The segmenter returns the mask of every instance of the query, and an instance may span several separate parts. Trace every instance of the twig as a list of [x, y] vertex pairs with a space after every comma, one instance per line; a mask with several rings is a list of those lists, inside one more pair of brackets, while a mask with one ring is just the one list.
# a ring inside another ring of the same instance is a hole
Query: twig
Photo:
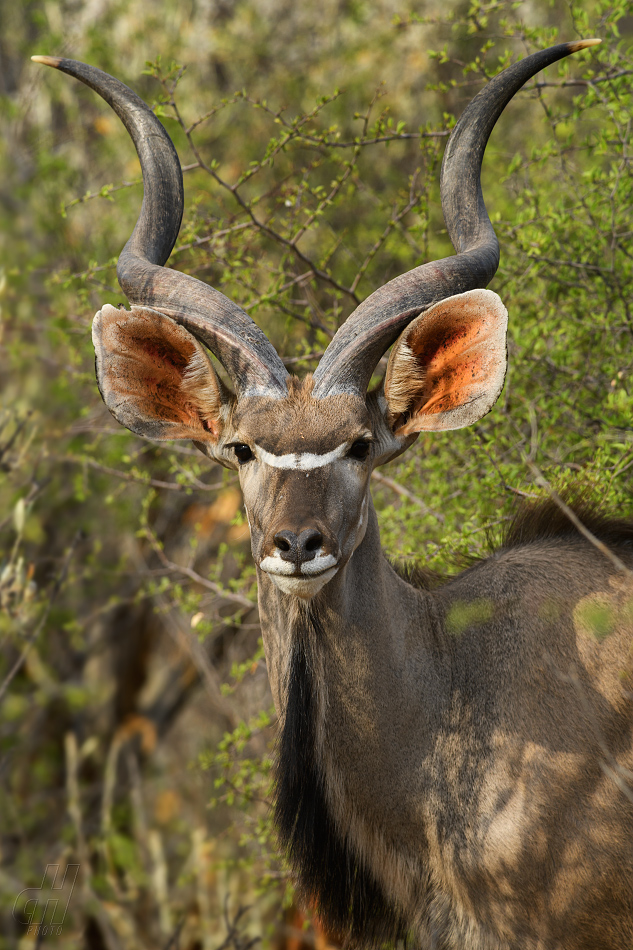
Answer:
[[[28, 493], [23, 499], [25, 507], [31, 504], [44, 488], [48, 485], [52, 478], [48, 477], [41, 482], [32, 481], [30, 489]], [[14, 513], [10, 512], [0, 523], [0, 531], [14, 518]]]
[[170, 560], [166, 555], [159, 542], [147, 525], [144, 532], [164, 567], [172, 572], [184, 575], [212, 592], [218, 596], [249, 609], [255, 609], [256, 604], [244, 596], [224, 590], [221, 585], [209, 580], [190, 568], [182, 566]]
[[284, 365], [288, 366], [306, 361], [321, 359], [325, 351], [323, 350], [318, 350], [307, 353], [301, 356], [298, 356], [286, 358], [282, 358]]
[[0, 686], [0, 700], [1, 702], [9, 686], [22, 667], [29, 653], [45, 624], [67, 574], [68, 568], [76, 546], [82, 536], [82, 531], [77, 531], [65, 559], [61, 570], [51, 592], [45, 611], [36, 628], [27, 640], [20, 656]]
[[371, 476], [373, 480], [389, 488], [396, 493], [406, 498], [421, 508], [424, 513], [431, 515], [443, 524], [446, 520], [444, 515], [432, 509], [421, 499], [406, 488], [394, 480], [374, 470]]
[[180, 937], [186, 921], [184, 917], [179, 923], [170, 937], [163, 950], [178, 950], [178, 946], [180, 941]]
[[395, 141], [412, 139], [433, 138], [447, 138], [450, 134], [452, 130], [442, 130], [412, 133], [395, 133], [391, 135], [378, 136], [370, 139], [360, 139], [349, 142], [340, 142], [325, 138], [321, 140], [318, 137], [307, 134], [301, 134], [298, 140], [335, 148], [351, 148]]
[[27, 413], [24, 418], [19, 421], [16, 426], [12, 435], [8, 438], [6, 442], [0, 445], [0, 464], [4, 457], [13, 446], [25, 425], [31, 413]]
[[350, 286], [350, 291], [355, 293], [359, 283], [377, 252], [386, 241], [392, 231], [416, 204], [418, 200], [415, 190], [415, 185], [419, 169], [417, 170], [412, 177], [410, 186], [409, 199], [405, 206], [398, 213], [394, 215], [378, 238], [370, 249], [355, 276]]
[[121, 950], [121, 945], [109, 922], [108, 915], [100, 899], [91, 888], [90, 879], [90, 859], [83, 826], [78, 776], [80, 757], [76, 736], [74, 732], [68, 732], [65, 736], [65, 751], [67, 778], [66, 777], [67, 803], [68, 812], [74, 827], [77, 841], [77, 849], [80, 865], [79, 874], [85, 902], [90, 906], [99, 925], [103, 942], [107, 950]]
[[248, 221], [234, 226], [217, 231], [205, 237], [196, 239], [186, 244], [180, 245], [173, 249], [171, 256], [173, 256], [184, 251], [196, 248], [230, 234], [248, 229], [254, 228], [253, 221]]
[[77, 842], [77, 851], [84, 879], [87, 879], [88, 855], [83, 827], [80, 800], [78, 777], [79, 759], [79, 752], [77, 744], [77, 738], [74, 732], [67, 732], [64, 739], [66, 766], [66, 787], [68, 803], [68, 813], [74, 826]]
[[475, 434], [479, 441], [484, 452], [494, 469], [499, 478], [503, 489], [521, 497], [530, 498], [534, 498], [538, 497], [536, 493], [523, 491], [508, 484], [504, 478], [502, 473], [495, 460], [490, 454], [487, 449], [483, 437], [480, 432], [475, 429]]
[[242, 178], [236, 184], [231, 185], [218, 174], [214, 167], [205, 162], [183, 120], [176, 104], [172, 99], [170, 104], [174, 110], [177, 120], [186, 136], [193, 153], [200, 167], [215, 180], [217, 184], [232, 194], [236, 201], [247, 215], [255, 228], [294, 253], [296, 257], [304, 263], [316, 277], [326, 282], [336, 289], [352, 298], [358, 306], [360, 299], [347, 288], [334, 279], [331, 275], [319, 269], [313, 261], [302, 252], [292, 240], [287, 239], [256, 217], [252, 207], [252, 203], [244, 199], [238, 189], [245, 182], [246, 178]]
[[549, 87], [555, 87], [560, 88], [570, 86], [581, 86], [590, 87], [597, 83], [608, 82], [632, 74], [633, 70], [622, 70], [620, 72], [600, 77], [596, 77], [589, 80], [582, 79], [564, 80], [560, 82], [546, 82], [546, 81], [535, 83], [528, 87], [538, 89]]
[[623, 563], [619, 557], [615, 554], [585, 526], [575, 513], [563, 500], [553, 488], [536, 465], [524, 456], [525, 463], [532, 473], [537, 483], [547, 491], [553, 501], [582, 535], [607, 558], [608, 558], [616, 569], [633, 577], [633, 572]]
[[102, 464], [88, 457], [81, 457], [70, 455], [52, 455], [48, 456], [58, 462], [69, 462], [80, 465], [86, 465], [105, 474], [109, 474], [126, 481], [131, 481], [153, 487], [179, 492], [189, 492], [194, 488], [201, 491], [215, 491], [223, 487], [223, 481], [206, 484], [184, 470], [185, 475], [190, 478], [193, 485], [189, 486], [174, 482], [169, 482], [121, 471]]
[[229, 916], [229, 894], [227, 890], [225, 897], [223, 914], [227, 931], [227, 937], [216, 950], [227, 950], [231, 945], [235, 946], [236, 950], [248, 950], [256, 944], [261, 941], [261, 937], [257, 936], [248, 940], [240, 939], [239, 928], [239, 924], [241, 919], [250, 908], [249, 906], [239, 906], [231, 922]]

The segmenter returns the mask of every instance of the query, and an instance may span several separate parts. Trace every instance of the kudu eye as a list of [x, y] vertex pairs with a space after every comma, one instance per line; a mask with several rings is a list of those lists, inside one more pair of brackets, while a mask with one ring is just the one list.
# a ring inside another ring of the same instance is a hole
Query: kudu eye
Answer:
[[241, 443], [237, 443], [232, 446], [234, 453], [240, 464], [246, 463], [254, 458], [253, 452], [247, 444]]
[[366, 439], [357, 439], [351, 446], [349, 450], [349, 456], [358, 460], [365, 460], [368, 456], [370, 450], [371, 442]]

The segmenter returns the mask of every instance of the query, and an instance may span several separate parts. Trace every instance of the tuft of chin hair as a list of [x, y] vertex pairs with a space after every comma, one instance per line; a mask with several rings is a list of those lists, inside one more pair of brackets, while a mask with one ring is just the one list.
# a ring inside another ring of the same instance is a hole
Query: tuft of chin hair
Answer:
[[316, 700], [312, 657], [314, 649], [324, 642], [321, 624], [312, 604], [301, 605], [288, 674], [286, 712], [277, 750], [273, 810], [274, 821], [280, 842], [286, 851], [296, 881], [299, 897], [318, 917], [323, 926], [346, 947], [369, 947], [407, 939], [407, 926], [400, 912], [386, 898], [381, 887], [364, 863], [354, 852], [348, 839], [337, 828], [330, 813], [325, 790], [325, 777], [316, 759]]

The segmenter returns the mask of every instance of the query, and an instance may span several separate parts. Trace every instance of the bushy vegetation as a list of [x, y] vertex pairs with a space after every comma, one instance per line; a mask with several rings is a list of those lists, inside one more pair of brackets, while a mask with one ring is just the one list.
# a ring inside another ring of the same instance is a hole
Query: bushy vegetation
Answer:
[[[604, 43], [541, 73], [509, 106], [487, 148], [482, 185], [503, 253], [494, 284], [510, 313], [510, 370], [496, 409], [471, 430], [427, 435], [373, 480], [386, 553], [450, 572], [461, 557], [482, 555], [521, 497], [563, 491], [594, 497], [623, 516], [631, 514], [633, 478], [632, 148], [633, 4], [624, 0], [459, 2], [325, 0], [317, 6], [270, 0], [142, 3], [138, 0], [31, 0], [19, 5], [0, 0], [4, 29], [0, 40], [2, 248], [0, 347], [0, 947], [34, 946], [43, 940], [70, 948], [209, 948], [283, 945], [293, 891], [271, 836], [267, 805], [275, 724], [258, 635], [255, 580], [237, 480], [185, 444], [146, 443], [117, 426], [101, 402], [94, 379], [90, 323], [101, 304], [122, 302], [114, 271], [118, 252], [132, 230], [142, 194], [135, 151], [117, 119], [95, 95], [69, 78], [30, 63], [31, 54], [63, 55], [93, 63], [121, 78], [155, 104], [185, 167], [186, 211], [171, 265], [222, 288], [259, 322], [294, 372], [312, 370], [335, 330], [361, 299], [394, 275], [451, 252], [441, 213], [438, 180], [442, 151], [454, 119], [485, 81], [514, 59], [560, 40], [599, 36]], [[81, 865], [61, 936], [28, 936], [25, 888], [39, 887], [47, 865]]]

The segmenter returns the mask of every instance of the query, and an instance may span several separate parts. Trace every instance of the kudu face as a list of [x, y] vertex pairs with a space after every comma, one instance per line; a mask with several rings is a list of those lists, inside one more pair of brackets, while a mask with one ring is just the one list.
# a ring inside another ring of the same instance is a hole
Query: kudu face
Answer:
[[234, 451], [238, 459], [240, 480], [250, 528], [253, 557], [258, 565], [282, 591], [302, 597], [312, 597], [344, 565], [364, 536], [367, 498], [373, 442], [371, 420], [364, 401], [354, 396], [332, 396], [320, 401], [312, 398], [310, 380], [306, 383], [294, 382], [288, 397], [281, 400], [245, 400], [234, 413]]
[[367, 525], [369, 479], [373, 465], [400, 451], [411, 439], [396, 438], [385, 423], [380, 407], [386, 401], [373, 394], [366, 400], [351, 394], [333, 395], [317, 400], [312, 395], [312, 377], [302, 381], [292, 379], [286, 398], [254, 397], [239, 401], [231, 415], [224, 444], [228, 464], [237, 464], [250, 529], [252, 552], [256, 563], [282, 591], [305, 599], [313, 596], [344, 566], [363, 539]]
[[[497, 296], [484, 288], [497, 270], [499, 247], [481, 197], [480, 169], [487, 138], [506, 104], [527, 79], [547, 65], [596, 41], [584, 41], [550, 48], [510, 67], [488, 84], [463, 113], [448, 142], [442, 170], [442, 202], [449, 234], [458, 251], [456, 256], [417, 267], [371, 294], [340, 327], [314, 374], [302, 381], [290, 377], [270, 342], [243, 310], [216, 290], [188, 276], [163, 267], [178, 236], [183, 206], [182, 176], [177, 155], [162, 125], [133, 91], [103, 72], [75, 61], [48, 57], [33, 58], [75, 76], [98, 92], [120, 116], [135, 144], [143, 170], [144, 198], [138, 222], [118, 261], [118, 279], [132, 306], [131, 312], [106, 306], [96, 315], [93, 327], [98, 382], [104, 401], [117, 420], [134, 432], [155, 439], [191, 439], [208, 457], [238, 470], [250, 526], [252, 550], [257, 564], [285, 594], [311, 598], [345, 565], [363, 539], [367, 523], [368, 487], [372, 467], [399, 455], [422, 430], [455, 429], [472, 423], [490, 410], [502, 388], [505, 373], [507, 312]], [[368, 385], [381, 356], [394, 343], [382, 388], [368, 395]], [[208, 350], [221, 361], [235, 389], [229, 391], [214, 370]]]

